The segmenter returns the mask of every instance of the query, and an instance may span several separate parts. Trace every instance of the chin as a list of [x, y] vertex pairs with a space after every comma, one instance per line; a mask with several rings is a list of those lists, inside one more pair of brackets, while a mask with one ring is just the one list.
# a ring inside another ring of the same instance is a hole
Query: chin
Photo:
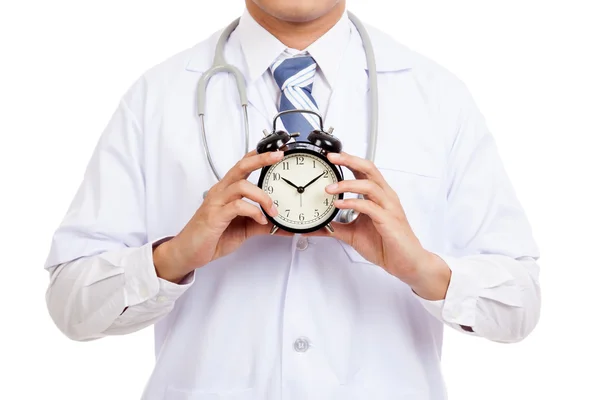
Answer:
[[251, 0], [262, 10], [276, 19], [288, 22], [295, 22], [300, 23], [313, 21], [329, 13], [341, 0], [300, 0], [296, 1], [286, 0]]

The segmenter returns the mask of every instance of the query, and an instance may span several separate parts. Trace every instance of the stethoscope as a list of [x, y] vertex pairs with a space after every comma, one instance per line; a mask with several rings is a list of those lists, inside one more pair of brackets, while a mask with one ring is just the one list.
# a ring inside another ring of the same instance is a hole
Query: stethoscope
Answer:
[[[221, 72], [232, 73], [235, 79], [242, 109], [244, 124], [245, 153], [249, 153], [249, 132], [248, 103], [244, 76], [238, 68], [226, 62], [224, 55], [225, 45], [229, 37], [239, 24], [239, 17], [227, 26], [220, 36], [216, 45], [214, 59], [211, 68], [204, 72], [200, 78], [197, 87], [197, 110], [200, 121], [202, 140], [205, 154], [211, 169], [217, 181], [221, 179], [210, 153], [207, 141], [205, 126], [205, 120], [206, 91], [210, 79], [215, 75]], [[370, 95], [370, 132], [366, 158], [372, 162], [375, 158], [378, 129], [378, 89], [375, 59], [372, 43], [366, 29], [360, 20], [353, 14], [348, 11], [348, 17], [358, 31], [362, 41], [366, 56]], [[350, 223], [357, 217], [358, 213], [351, 209], [341, 210], [337, 217], [340, 223]]]

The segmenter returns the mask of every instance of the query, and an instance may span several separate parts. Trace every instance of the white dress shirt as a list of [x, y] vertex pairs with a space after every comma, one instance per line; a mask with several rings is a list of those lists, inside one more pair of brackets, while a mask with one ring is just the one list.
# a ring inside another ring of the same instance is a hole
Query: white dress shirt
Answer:
[[[101, 138], [74, 201], [54, 237], [46, 268], [51, 272], [47, 298], [50, 314], [60, 330], [75, 341], [133, 332], [156, 323], [157, 366], [144, 395], [144, 399], [366, 399], [444, 399], [445, 391], [439, 365], [443, 323], [467, 334], [502, 342], [516, 342], [527, 336], [538, 322], [540, 303], [536, 247], [525, 216], [504, 171], [490, 133], [464, 85], [442, 68], [405, 48], [369, 26], [378, 61], [381, 113], [377, 165], [398, 194], [413, 228], [424, 246], [444, 259], [453, 272], [445, 301], [427, 301], [417, 296], [405, 284], [363, 258], [349, 246], [330, 238], [254, 237], [234, 253], [197, 270], [178, 285], [156, 277], [151, 248], [159, 239], [177, 234], [201, 203], [203, 190], [215, 183], [200, 146], [198, 125], [192, 109], [196, 80], [211, 61], [216, 35], [149, 71], [127, 92]], [[227, 45], [225, 57], [243, 71], [248, 87], [253, 145], [275, 114], [280, 92], [268, 68], [279, 58], [309, 53], [319, 65], [312, 92], [327, 123], [333, 122], [347, 152], [365, 156], [368, 91], [361, 40], [346, 15], [326, 34], [302, 52], [287, 48], [245, 13]], [[235, 87], [224, 73], [210, 81], [206, 128], [224, 173], [243, 154], [242, 143], [221, 149], [217, 134], [242, 135]]]

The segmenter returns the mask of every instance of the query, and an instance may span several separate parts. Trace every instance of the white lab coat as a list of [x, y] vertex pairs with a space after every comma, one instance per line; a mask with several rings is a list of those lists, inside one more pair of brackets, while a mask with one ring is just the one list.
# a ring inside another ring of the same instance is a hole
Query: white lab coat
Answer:
[[[262, 236], [250, 239], [237, 251], [196, 271], [193, 283], [186, 283], [182, 291], [153, 276], [151, 243], [178, 233], [201, 204], [203, 192], [216, 183], [203, 152], [195, 108], [196, 85], [201, 73], [210, 67], [218, 34], [147, 72], [126, 94], [98, 144], [81, 187], [55, 237], [46, 267], [55, 268], [48, 296], [50, 312], [61, 329], [75, 339], [84, 340], [136, 330], [155, 321], [157, 363], [143, 397], [148, 400], [265, 399], [444, 399], [445, 390], [439, 362], [444, 323], [456, 328], [460, 325], [473, 327], [476, 335], [503, 342], [519, 341], [535, 327], [539, 313], [537, 250], [524, 214], [504, 172], [494, 142], [464, 85], [442, 68], [403, 47], [376, 29], [369, 28], [375, 49], [380, 96], [380, 117], [376, 164], [399, 195], [411, 226], [425, 248], [442, 256], [454, 272], [446, 302], [428, 302], [417, 297], [407, 285], [362, 258], [353, 248], [332, 238], [309, 238], [309, 247], [297, 246], [300, 238]], [[368, 137], [368, 102], [364, 52], [348, 50], [325, 117], [325, 127], [333, 126], [347, 153], [365, 156]], [[210, 148], [222, 175], [243, 155], [242, 122], [234, 79], [221, 73], [209, 85], [206, 123]], [[260, 80], [248, 87], [251, 146], [258, 142], [277, 111]], [[124, 284], [118, 294], [106, 293], [102, 306], [74, 322], [75, 308], [85, 308], [90, 291], [118, 275]], [[93, 258], [105, 262], [93, 276], [83, 274], [74, 282], [63, 282], [54, 265]], [[226, 59], [243, 69], [243, 56], [233, 35], [226, 48]], [[72, 290], [68, 301], [60, 294]], [[305, 352], [298, 340], [310, 347]], [[256, 182], [257, 172], [249, 180]]]

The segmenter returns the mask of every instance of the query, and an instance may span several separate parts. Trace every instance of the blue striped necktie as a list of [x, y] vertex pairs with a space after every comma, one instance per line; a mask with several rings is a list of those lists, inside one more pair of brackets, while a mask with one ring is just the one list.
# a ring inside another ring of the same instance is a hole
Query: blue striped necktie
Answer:
[[[282, 91], [279, 107], [279, 111], [302, 109], [310, 110], [318, 112], [318, 108], [316, 102], [311, 93], [316, 71], [316, 61], [310, 56], [300, 56], [277, 61], [270, 67], [275, 80]], [[301, 135], [296, 139], [299, 141], [305, 141], [309, 133], [316, 129], [320, 129], [319, 120], [315, 115], [304, 113], [292, 113], [281, 116], [281, 119], [286, 130], [290, 133], [298, 132]]]

